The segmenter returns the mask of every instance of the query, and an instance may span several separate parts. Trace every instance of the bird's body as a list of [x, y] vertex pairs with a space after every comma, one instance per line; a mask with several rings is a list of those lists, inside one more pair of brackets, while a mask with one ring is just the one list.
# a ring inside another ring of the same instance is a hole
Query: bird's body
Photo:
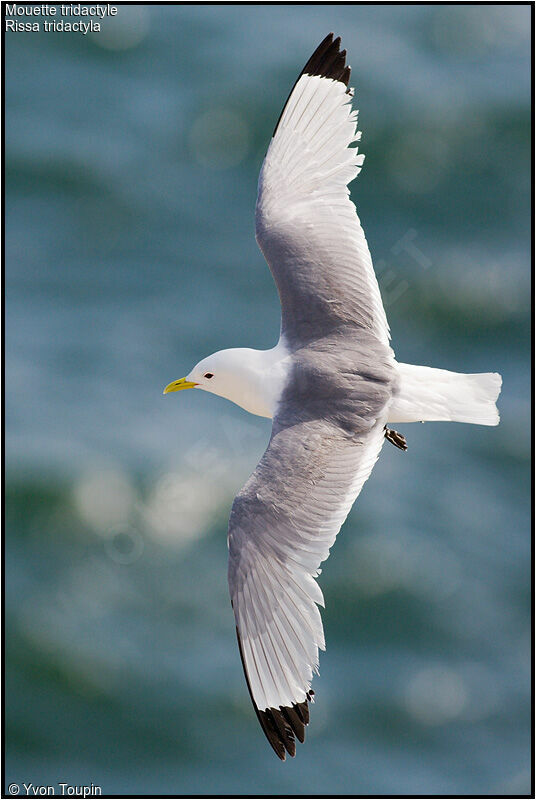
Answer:
[[316, 578], [339, 530], [376, 461], [386, 436], [397, 443], [386, 429], [388, 423], [442, 420], [494, 425], [500, 421], [495, 404], [502, 383], [499, 374], [466, 375], [397, 362], [389, 338], [389, 330], [367, 243], [346, 185], [359, 173], [363, 158], [355, 148], [357, 112], [351, 110], [350, 70], [331, 33], [319, 46], [300, 75], [283, 110], [261, 170], [256, 212], [256, 238], [273, 274], [279, 292], [282, 311], [279, 343], [267, 352], [241, 348], [221, 351], [200, 361], [187, 377], [168, 385], [166, 392], [194, 386], [230, 399], [251, 413], [273, 419], [271, 440], [255, 472], [234, 500], [229, 525], [229, 584], [243, 666], [254, 707], [264, 731], [280, 759], [295, 752], [295, 736], [302, 742], [312, 697], [311, 682], [325, 640], [318, 606], [324, 603]]
[[[501, 379], [496, 373], [465, 374], [397, 362], [389, 348], [387, 352], [373, 339], [367, 343], [363, 333], [354, 341], [342, 333], [323, 337], [292, 352], [282, 336], [274, 348], [267, 350], [237, 348], [221, 351], [201, 361], [187, 379], [196, 382], [197, 387], [230, 400], [254, 415], [273, 418], [278, 408], [286, 386], [307, 385], [303, 403], [331, 398], [332, 402], [347, 400], [353, 410], [357, 409], [355, 391], [361, 397], [366, 394], [367, 381], [388, 386], [389, 396], [385, 406], [386, 424], [433, 421], [455, 421], [496, 426], [500, 419], [494, 401], [500, 389]], [[209, 384], [203, 381], [203, 375], [209, 369], [214, 376]]]

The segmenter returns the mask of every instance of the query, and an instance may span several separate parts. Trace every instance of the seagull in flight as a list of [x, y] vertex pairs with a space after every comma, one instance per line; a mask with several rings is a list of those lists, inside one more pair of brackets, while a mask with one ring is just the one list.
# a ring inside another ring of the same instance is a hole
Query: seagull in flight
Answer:
[[351, 73], [339, 40], [330, 33], [319, 45], [300, 73], [280, 116], [261, 169], [256, 207], [256, 239], [274, 277], [281, 303], [280, 341], [267, 352], [246, 348], [226, 349], [202, 359], [187, 376], [167, 385], [164, 394], [194, 387], [227, 398], [251, 413], [272, 419], [271, 440], [256, 469], [233, 502], [228, 533], [228, 579], [240, 654], [251, 699], [263, 731], [280, 760], [296, 752], [296, 739], [303, 743], [314, 693], [311, 687], [314, 672], [318, 672], [319, 649], [326, 649], [319, 607], [324, 605], [322, 592], [315, 578], [352, 506], [374, 466], [385, 439], [406, 451], [406, 439], [389, 424], [443, 420], [496, 426], [500, 420], [496, 406], [502, 380], [498, 373], [464, 374], [398, 362], [391, 347], [389, 328], [365, 236], [347, 185], [359, 174], [365, 156], [358, 154], [357, 110], [352, 110], [353, 89], [348, 88]]

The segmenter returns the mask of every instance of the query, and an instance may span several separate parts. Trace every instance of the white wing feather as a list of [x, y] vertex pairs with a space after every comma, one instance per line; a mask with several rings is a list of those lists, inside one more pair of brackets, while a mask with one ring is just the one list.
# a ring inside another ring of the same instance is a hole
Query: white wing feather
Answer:
[[274, 439], [254, 474], [235, 501], [231, 518], [229, 538], [230, 557], [229, 576], [230, 592], [252, 696], [258, 709], [277, 709], [304, 702], [310, 689], [313, 673], [318, 667], [318, 649], [325, 649], [323, 629], [317, 604], [324, 606], [322, 592], [314, 579], [319, 573], [319, 566], [327, 557], [339, 530], [375, 463], [384, 440], [384, 423], [380, 420], [369, 434], [353, 442], [342, 437], [322, 441], [316, 434], [286, 430], [277, 435], [294, 437], [304, 443], [300, 449], [294, 445], [288, 449], [296, 453], [295, 460], [284, 465], [288, 478], [279, 473], [279, 455], [274, 452]]
[[327, 314], [338, 313], [341, 319], [372, 329], [378, 338], [388, 346], [389, 330], [367, 242], [347, 186], [359, 173], [364, 158], [352, 144], [361, 138], [356, 130], [357, 112], [351, 109], [351, 98], [340, 81], [304, 74], [299, 79], [287, 104], [269, 148], [260, 174], [256, 214], [257, 240], [274, 275], [281, 296], [283, 333], [299, 323], [299, 303], [315, 297], [315, 302], [323, 302]]

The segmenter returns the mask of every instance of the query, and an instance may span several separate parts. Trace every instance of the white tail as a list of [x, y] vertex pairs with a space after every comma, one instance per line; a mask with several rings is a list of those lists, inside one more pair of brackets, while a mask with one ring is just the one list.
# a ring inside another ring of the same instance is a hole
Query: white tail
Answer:
[[501, 389], [502, 377], [497, 373], [463, 374], [428, 367], [397, 363], [400, 380], [398, 393], [394, 395], [389, 412], [388, 423], [426, 421], [450, 421], [471, 423], [485, 425], [497, 425], [499, 421], [499, 413], [495, 404]]

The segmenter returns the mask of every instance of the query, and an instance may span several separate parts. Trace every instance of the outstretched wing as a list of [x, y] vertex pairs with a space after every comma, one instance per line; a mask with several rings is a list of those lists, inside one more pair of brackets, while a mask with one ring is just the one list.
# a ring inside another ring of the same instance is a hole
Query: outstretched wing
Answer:
[[295, 755], [295, 735], [302, 743], [309, 718], [308, 703], [312, 696], [311, 682], [318, 665], [318, 648], [325, 649], [322, 622], [317, 604], [323, 605], [322, 593], [314, 578], [319, 574], [319, 566], [326, 558], [338, 532], [377, 459], [384, 439], [384, 421], [380, 420], [358, 433], [345, 432], [341, 427], [321, 419], [310, 419], [283, 427], [276, 416], [269, 446], [252, 476], [234, 501], [229, 526], [229, 584], [241, 656], [252, 701], [263, 730], [278, 756], [284, 760], [286, 752]]
[[388, 346], [389, 330], [366, 239], [347, 186], [359, 173], [364, 158], [353, 145], [361, 136], [356, 132], [357, 112], [351, 109], [352, 90], [347, 89], [351, 69], [345, 65], [345, 51], [339, 52], [340, 39], [329, 34], [317, 49], [300, 75], [283, 110], [260, 173], [256, 211], [256, 238], [275, 279], [282, 305], [282, 333], [291, 347], [299, 346], [344, 324], [367, 329]]

